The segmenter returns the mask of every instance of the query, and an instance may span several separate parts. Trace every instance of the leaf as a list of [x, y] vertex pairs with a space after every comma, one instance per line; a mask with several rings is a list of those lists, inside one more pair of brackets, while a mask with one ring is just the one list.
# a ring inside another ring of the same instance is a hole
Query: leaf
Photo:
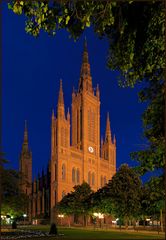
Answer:
[[70, 19], [70, 18], [69, 14], [66, 19], [66, 25], [67, 25]]

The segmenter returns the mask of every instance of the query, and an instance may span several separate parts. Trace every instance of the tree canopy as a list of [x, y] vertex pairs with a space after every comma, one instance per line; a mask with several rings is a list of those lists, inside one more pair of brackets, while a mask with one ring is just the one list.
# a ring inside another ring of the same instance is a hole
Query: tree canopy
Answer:
[[10, 169], [3, 169], [2, 176], [1, 175], [2, 183], [2, 204], [1, 211], [3, 215], [9, 214], [15, 217], [18, 216], [20, 216], [27, 211], [28, 202], [28, 198], [27, 195], [26, 195], [20, 191], [19, 185], [20, 175], [17, 171]]

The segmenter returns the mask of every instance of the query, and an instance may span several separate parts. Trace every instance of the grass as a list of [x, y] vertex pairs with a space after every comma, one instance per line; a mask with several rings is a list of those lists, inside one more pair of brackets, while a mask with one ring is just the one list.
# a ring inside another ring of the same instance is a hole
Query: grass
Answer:
[[[77, 239], [78, 240], [82, 240], [101, 239], [99, 240], [112, 239], [164, 239], [164, 234], [162, 233], [158, 234], [157, 232], [146, 232], [148, 231], [141, 232], [121, 230], [122, 231], [113, 229], [111, 230], [98, 230], [100, 229], [94, 230], [90, 229], [72, 228], [66, 228], [58, 227], [58, 233], [60, 234], [64, 234], [64, 236], [54, 237], [41, 237], [29, 238], [27, 239], [34, 240], [51, 240], [56, 239], [73, 240]], [[49, 231], [49, 226], [31, 226], [27, 229], [46, 231]]]

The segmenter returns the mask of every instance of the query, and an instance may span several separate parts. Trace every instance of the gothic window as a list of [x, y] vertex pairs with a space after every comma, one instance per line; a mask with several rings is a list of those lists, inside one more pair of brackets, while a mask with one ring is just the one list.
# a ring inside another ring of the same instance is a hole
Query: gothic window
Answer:
[[66, 168], [64, 163], [62, 166], [62, 180], [65, 180], [66, 178]]
[[90, 186], [91, 182], [91, 174], [92, 173], [88, 172], [88, 183]]
[[80, 142], [82, 139], [82, 109], [80, 107]]
[[79, 141], [79, 111], [77, 109], [77, 144]]
[[90, 137], [91, 133], [90, 128], [91, 130], [90, 121], [90, 110], [88, 110], [88, 139], [90, 142], [91, 138]]
[[74, 167], [72, 170], [72, 181], [74, 184], [76, 179], [75, 178], [75, 174], [76, 172]]
[[29, 166], [25, 165], [25, 177], [28, 178], [28, 167]]
[[95, 175], [96, 174], [92, 173], [92, 185], [96, 184], [95, 183]]
[[54, 175], [55, 173], [54, 177], [55, 176], [54, 180], [58, 179], [57, 178], [56, 169], [56, 163], [55, 166], [55, 171]]
[[103, 176], [101, 176], [101, 187], [103, 187]]
[[62, 198], [66, 195], [65, 191], [62, 191]]
[[61, 131], [61, 146], [64, 146], [64, 141], [65, 135], [64, 137], [65, 131], [64, 133], [64, 128], [62, 126]]
[[91, 141], [94, 142], [95, 138], [95, 115], [93, 111], [91, 114]]
[[77, 184], [81, 183], [80, 182], [80, 172], [78, 168], [77, 170]]
[[106, 175], [104, 178], [104, 186], [106, 183]]
[[68, 143], [68, 133], [67, 135], [68, 132], [66, 128], [65, 131], [65, 140], [64, 138], [65, 142], [65, 147], [67, 147]]

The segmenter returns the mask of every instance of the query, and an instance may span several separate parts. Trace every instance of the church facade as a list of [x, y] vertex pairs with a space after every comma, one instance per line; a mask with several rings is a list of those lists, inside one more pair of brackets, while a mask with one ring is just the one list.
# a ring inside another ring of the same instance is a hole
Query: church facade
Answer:
[[32, 154], [29, 150], [28, 145], [28, 136], [27, 127], [25, 127], [24, 136], [24, 141], [20, 158], [20, 170], [27, 180], [29, 184], [28, 188], [25, 184], [22, 184], [22, 190], [29, 195], [30, 200], [29, 211], [29, 215], [31, 219], [41, 215], [46, 215], [49, 217], [54, 214], [53, 210], [57, 203], [62, 199], [64, 195], [72, 191], [74, 186], [80, 184], [84, 181], [88, 183], [95, 192], [109, 181], [116, 172], [116, 142], [115, 135], [112, 137], [110, 126], [109, 114], [107, 113], [105, 137], [104, 140], [101, 140], [100, 133], [100, 94], [99, 87], [93, 88], [92, 80], [89, 61], [86, 40], [84, 46], [83, 56], [79, 82], [77, 91], [73, 89], [72, 98], [72, 103], [71, 116], [68, 108], [67, 116], [65, 113], [64, 97], [63, 92], [62, 79], [60, 83], [59, 95], [56, 112], [52, 111], [51, 136], [51, 159], [46, 173], [42, 172], [40, 176], [32, 182]]

